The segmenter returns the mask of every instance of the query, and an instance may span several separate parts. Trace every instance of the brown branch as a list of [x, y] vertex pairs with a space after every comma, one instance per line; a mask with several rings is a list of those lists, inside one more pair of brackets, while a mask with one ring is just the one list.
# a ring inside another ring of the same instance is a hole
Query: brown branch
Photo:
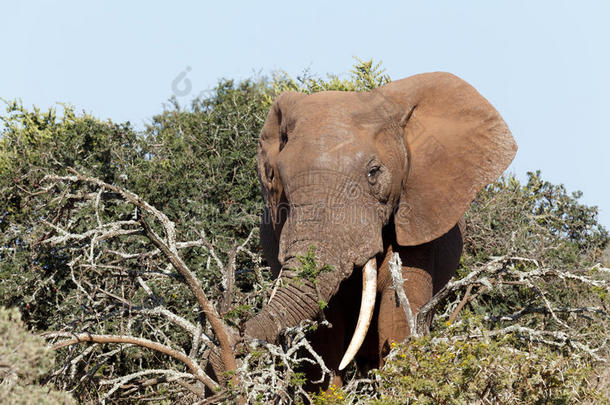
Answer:
[[[179, 255], [176, 245], [175, 236], [175, 224], [163, 213], [148, 203], [136, 194], [116, 186], [107, 183], [97, 178], [82, 176], [72, 168], [68, 168], [75, 176], [46, 176], [44, 180], [67, 181], [74, 182], [81, 181], [93, 184], [116, 193], [129, 202], [160, 221], [164, 231], [166, 241], [161, 240], [144, 219], [140, 218], [141, 223], [147, 236], [165, 255], [176, 269], [185, 279], [191, 291], [197, 300], [200, 307], [207, 317], [217, 337], [220, 344], [222, 358], [226, 371], [233, 371], [237, 369], [235, 358], [233, 354], [228, 334], [225, 327], [213, 306], [206, 297], [199, 281], [188, 268]], [[237, 383], [235, 375], [232, 379]]]
[[[210, 377], [206, 375], [196, 361], [195, 361], [183, 353], [167, 346], [147, 339], [120, 335], [99, 335], [87, 333], [82, 333], [78, 334], [70, 334], [73, 338], [57, 343], [51, 347], [54, 351], [64, 347], [85, 342], [89, 342], [101, 344], [108, 343], [131, 344], [150, 349], [167, 355], [181, 362], [187, 366], [198, 380], [214, 391], [217, 391], [219, 387]], [[50, 332], [43, 335], [49, 337], [57, 336], [62, 334]]]
[[472, 297], [470, 296], [473, 286], [472, 284], [468, 286], [463, 298], [462, 299], [457, 306], [454, 311], [448, 319], [448, 322], [453, 323], [457, 317], [459, 313], [470, 299]]
[[[199, 281], [188, 268], [177, 253], [171, 250], [156, 234], [144, 219], [140, 217], [140, 222], [144, 229], [146, 235], [154, 245], [162, 251], [176, 269], [184, 278], [191, 291], [197, 300], [202, 310], [208, 319], [219, 341], [221, 350], [221, 355], [226, 371], [235, 371], [237, 367], [229, 339], [229, 336], [224, 325], [214, 307], [207, 298]], [[238, 383], [234, 375], [235, 382]]]
[[229, 393], [225, 392], [223, 392], [198, 402], [194, 403], [194, 405], [200, 405], [217, 404], [221, 403], [223, 400], [228, 399], [229, 395]]

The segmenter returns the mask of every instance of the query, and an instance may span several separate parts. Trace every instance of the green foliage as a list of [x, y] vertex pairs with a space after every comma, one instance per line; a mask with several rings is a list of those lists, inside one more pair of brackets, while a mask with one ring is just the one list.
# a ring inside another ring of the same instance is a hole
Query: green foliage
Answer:
[[528, 179], [524, 185], [515, 177], [511, 175], [503, 177], [480, 192], [465, 216], [466, 227], [465, 252], [463, 262], [465, 269], [477, 262], [488, 260], [489, 256], [508, 255], [534, 257], [546, 266], [562, 268], [589, 266], [597, 262], [608, 243], [608, 232], [598, 221], [598, 208], [582, 205], [578, 200], [583, 194], [579, 191], [568, 194], [563, 185], [554, 185], [542, 179], [539, 171], [527, 173]]
[[295, 386], [298, 387], [303, 386], [307, 381], [305, 373], [300, 372], [296, 372], [291, 375], [290, 380], [290, 384]]
[[[523, 184], [513, 176], [503, 177], [480, 192], [465, 216], [465, 246], [458, 277], [462, 277], [470, 273], [473, 268], [495, 256], [525, 257], [535, 261], [522, 261], [515, 265], [515, 270], [527, 272], [543, 267], [562, 270], [591, 268], [600, 258], [609, 241], [608, 232], [598, 221], [598, 207], [589, 207], [579, 203], [580, 191], [568, 194], [563, 185], [554, 185], [542, 179], [539, 172], [529, 172], [527, 182]], [[577, 281], [573, 278], [564, 279], [548, 277], [534, 288], [516, 281], [512, 288], [505, 286], [482, 291], [476, 299], [469, 302], [469, 308], [477, 314], [494, 316], [512, 313], [528, 308], [545, 307], [549, 301], [558, 308], [591, 307], [604, 307], [606, 289]], [[557, 321], [546, 316], [531, 316], [526, 319], [526, 326], [550, 329], [557, 326]], [[561, 314], [557, 317], [577, 328], [589, 327], [585, 319]], [[604, 278], [590, 269], [590, 275], [597, 279]]]
[[35, 403], [52, 405], [57, 404], [75, 404], [76, 402], [68, 393], [55, 390], [40, 384], [52, 369], [55, 363], [54, 354], [46, 345], [43, 339], [28, 332], [25, 327], [17, 310], [0, 307], [0, 403], [13, 404], [31, 404]]
[[35, 108], [30, 112], [17, 102], [7, 103], [6, 114], [0, 117], [3, 124], [0, 140], [0, 188], [2, 195], [0, 199], [0, 247], [0, 304], [19, 307], [31, 324], [44, 329], [60, 319], [55, 310], [55, 304], [68, 290], [66, 261], [70, 259], [67, 250], [51, 248], [38, 244], [40, 240], [51, 234], [51, 229], [44, 223], [55, 223], [69, 215], [71, 220], [86, 226], [90, 219], [90, 212], [70, 210], [79, 202], [78, 196], [58, 195], [54, 200], [41, 202], [36, 197], [43, 192], [41, 182], [47, 174], [67, 175], [67, 168], [72, 167], [86, 172], [112, 183], [123, 184], [128, 169], [137, 158], [138, 142], [137, 136], [128, 123], [122, 124], [101, 121], [87, 114], [77, 115], [72, 107], [64, 106], [62, 118], [58, 118], [56, 111], [52, 109], [45, 113]]
[[606, 403], [609, 399], [605, 393], [597, 390], [592, 379], [595, 374], [591, 362], [546, 345], [525, 344], [513, 334], [486, 336], [487, 331], [482, 318], [466, 312], [458, 324], [440, 327], [429, 336], [409, 340], [405, 343], [392, 345], [392, 351], [383, 369], [372, 371], [376, 380], [375, 395], [352, 392], [333, 386], [312, 396], [314, 404], [348, 404], [361, 403], [385, 405], [412, 404], [442, 404], [453, 405], [483, 403], [545, 404], [596, 403]]
[[311, 245], [305, 255], [296, 257], [301, 265], [296, 271], [296, 277], [287, 281], [300, 285], [304, 284], [304, 280], [311, 283], [315, 289], [318, 296], [317, 305], [322, 310], [327, 307], [328, 303], [324, 300], [321, 297], [318, 286], [319, 279], [318, 278], [320, 274], [333, 271], [333, 267], [327, 264], [323, 265], [318, 264], [315, 257], [316, 247]]
[[[41, 330], [81, 330], [152, 337], [189, 353], [192, 343], [187, 333], [156, 315], [138, 316], [138, 310], [165, 307], [195, 325], [198, 321], [195, 300], [165, 260], [151, 251], [150, 243], [138, 232], [101, 241], [77, 240], [53, 245], [42, 242], [60, 234], [59, 228], [82, 232], [112, 221], [137, 219], [142, 215], [107, 191], [92, 199], [95, 189], [81, 182], [48, 188], [47, 175], [72, 175], [70, 169], [134, 191], [176, 223], [177, 240], [198, 240], [204, 230], [220, 259], [227, 262], [236, 243], [241, 244], [258, 225], [262, 204], [256, 172], [257, 138], [273, 99], [282, 91], [316, 92], [324, 90], [369, 91], [390, 81], [379, 63], [358, 60], [347, 78], [331, 75], [324, 79], [305, 73], [295, 79], [282, 72], [272, 77], [238, 82], [223, 79], [212, 94], [185, 107], [174, 101], [142, 131], [136, 132], [129, 123], [118, 124], [77, 113], [72, 107], [63, 106], [63, 113], [27, 109], [17, 102], [7, 102], [0, 137], [0, 305], [19, 307], [28, 326]], [[482, 335], [507, 325], [496, 316], [545, 305], [545, 300], [558, 307], [608, 307], [608, 288], [549, 277], [535, 287], [519, 285], [477, 290], [456, 322], [447, 328], [446, 318], [439, 317], [432, 336], [395, 349], [386, 368], [377, 373], [374, 388], [385, 398], [335, 388], [313, 396], [315, 403], [352, 403], [357, 400], [405, 404], [407, 397], [422, 403], [469, 403], [478, 401], [532, 403], [596, 400], [587, 389], [600, 368], [587, 356], [575, 356], [570, 350], [538, 343], [527, 346], [515, 336], [457, 339], [476, 329]], [[592, 268], [608, 245], [608, 233], [598, 222], [597, 209], [579, 203], [580, 193], [568, 193], [563, 186], [546, 182], [537, 171], [523, 184], [513, 176], [504, 177], [481, 192], [466, 215], [465, 249], [458, 276], [463, 277], [494, 256], [521, 256], [538, 262], [515, 262], [512, 275], [541, 268], [582, 269], [582, 275], [601, 281], [607, 274]], [[108, 388], [98, 382], [148, 368], [177, 368], [173, 360], [135, 347], [125, 348], [99, 361], [92, 361], [106, 349], [98, 345], [75, 366], [73, 377], [63, 372], [61, 383], [72, 388], [79, 401], [98, 401]], [[2, 376], [17, 382], [10, 391], [0, 390], [0, 396], [33, 389], [48, 390], [37, 385], [52, 366], [52, 357], [20, 326], [3, 327], [5, 321], [20, 325], [14, 312], [6, 318], [0, 310], [0, 335], [14, 333], [8, 341], [29, 342], [12, 353], [10, 373]], [[252, 254], [236, 254], [236, 290], [228, 310], [220, 315], [235, 326], [261, 308], [270, 274], [259, 271], [265, 264], [256, 260], [258, 242], [256, 231], [248, 244]], [[523, 324], [536, 330], [553, 331], [561, 321], [598, 343], [608, 338], [608, 323], [568, 313], [533, 313], [523, 317]], [[195, 272], [211, 300], [220, 302], [222, 271], [206, 246], [180, 250], [183, 261]], [[313, 248], [300, 261], [299, 278], [316, 283], [318, 274], [331, 269], [317, 265]], [[173, 402], [183, 394], [160, 383], [148, 390]], [[269, 367], [266, 350], [249, 353], [260, 368]], [[462, 293], [450, 296], [439, 313], [451, 313]], [[289, 373], [292, 393], [303, 385], [303, 375]], [[78, 259], [76, 252], [86, 251], [107, 267], [90, 265], [91, 258]], [[62, 363], [81, 352], [63, 350], [57, 352]], [[102, 317], [89, 306], [92, 300], [107, 310]], [[136, 277], [144, 277], [150, 290], [144, 289]], [[135, 254], [126, 259], [112, 252]], [[5, 360], [0, 353], [0, 374]], [[607, 359], [607, 349], [597, 353]]]
[[479, 319], [466, 317], [459, 327], [452, 327], [447, 331], [438, 331], [430, 336], [410, 341], [410, 345], [401, 345], [382, 371], [378, 373], [380, 380], [380, 400], [372, 402], [378, 404], [393, 404], [406, 403], [429, 404], [511, 403], [522, 404], [565, 404], [586, 401], [603, 401], [603, 397], [590, 387], [588, 379], [592, 374], [592, 368], [584, 361], [556, 351], [549, 347], [536, 345], [524, 346], [510, 334], [495, 338], [469, 339], [457, 338], [483, 327]]
[[381, 66], [381, 62], [374, 64], [373, 60], [365, 61], [357, 59], [352, 71], [350, 71], [350, 78], [342, 79], [336, 75], [329, 75], [326, 80], [318, 77], [312, 76], [307, 70], [303, 75], [298, 76], [296, 80], [285, 73], [275, 74], [273, 82], [274, 95], [278, 95], [283, 92], [288, 91], [294, 91], [303, 92], [309, 94], [327, 90], [340, 91], [369, 91], [390, 82], [391, 80], [388, 75], [384, 74], [385, 70]]
[[318, 281], [318, 277], [321, 273], [333, 271], [333, 267], [329, 265], [320, 266], [316, 261], [315, 257], [316, 247], [312, 245], [308, 250], [306, 254], [298, 257], [298, 259], [301, 265], [299, 269], [297, 269], [297, 277], [303, 279], [310, 281], [312, 284], [317, 285]]
[[129, 174], [133, 180], [132, 189], [176, 222], [184, 225], [186, 235], [194, 235], [202, 228], [223, 246], [230, 245], [237, 239], [245, 238], [253, 227], [258, 225], [262, 204], [260, 188], [256, 174], [256, 151], [259, 133], [269, 108], [265, 96], [269, 91], [263, 83], [248, 81], [238, 83], [228, 80], [219, 83], [214, 94], [208, 98], [195, 100], [187, 111], [175, 103], [173, 108], [155, 116], [143, 135], [141, 147], [146, 159]]
[[[252, 228], [257, 227], [262, 206], [255, 159], [258, 136], [271, 102], [279, 91], [292, 90], [311, 92], [325, 89], [340, 90], [368, 90], [389, 81], [378, 63], [359, 61], [354, 67], [351, 78], [342, 80], [335, 76], [326, 81], [308, 76], [295, 80], [284, 74], [278, 75], [270, 82], [266, 80], [237, 82], [230, 80], [221, 81], [209, 97], [196, 100], [186, 110], [174, 101], [168, 109], [157, 115], [142, 133], [137, 134], [128, 123], [120, 124], [99, 120], [87, 114], [78, 115], [71, 106], [65, 106], [60, 118], [54, 108], [45, 113], [35, 108], [31, 112], [17, 102], [8, 102], [5, 115], [0, 117], [3, 124], [0, 142], [0, 215], [1, 245], [9, 249], [0, 252], [3, 259], [0, 268], [0, 292], [7, 292], [2, 302], [8, 305], [18, 305], [39, 328], [47, 328], [57, 320], [49, 304], [57, 300], [57, 291], [63, 292], [74, 286], [67, 282], [66, 251], [47, 248], [37, 243], [54, 232], [41, 219], [55, 224], [67, 218], [77, 221], [85, 228], [92, 223], [92, 210], [74, 210], [81, 200], [75, 196], [64, 196], [47, 202], [37, 198], [44, 175], [69, 175], [68, 168], [132, 190], [180, 224], [183, 238], [195, 237], [203, 228], [220, 248], [221, 255], [237, 240], [245, 238]], [[213, 284], [218, 284], [218, 270], [212, 262], [212, 271], [199, 274]], [[198, 253], [186, 259], [197, 269], [207, 256]], [[107, 216], [120, 215], [128, 218], [132, 212], [122, 212], [117, 208]]]
[[62, 117], [58, 119], [56, 109], [50, 109], [46, 114], [35, 108], [31, 112], [15, 101], [6, 104], [6, 114], [0, 117], [3, 124], [0, 141], [0, 187], [4, 197], [0, 203], [0, 225], [3, 232], [10, 223], [23, 220], [32, 208], [28, 203], [30, 197], [29, 192], [36, 191], [42, 178], [50, 172], [64, 175], [69, 167], [85, 171], [108, 182], [124, 183], [120, 180], [126, 175], [127, 166], [137, 157], [137, 138], [129, 123], [115, 124], [109, 121], [103, 122], [87, 114], [77, 115], [72, 107], [64, 106]]
[[251, 306], [247, 305], [240, 305], [233, 307], [225, 316], [225, 320], [233, 320], [238, 319], [242, 317], [248, 317], [252, 315], [252, 310]]

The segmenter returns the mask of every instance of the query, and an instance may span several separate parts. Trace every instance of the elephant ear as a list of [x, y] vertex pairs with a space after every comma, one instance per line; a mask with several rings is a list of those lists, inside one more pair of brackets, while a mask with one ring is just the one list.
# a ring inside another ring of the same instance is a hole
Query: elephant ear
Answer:
[[451, 74], [439, 72], [417, 75], [387, 84], [377, 90], [392, 102], [399, 105], [404, 114], [401, 121], [409, 155], [409, 173], [403, 185], [399, 205], [394, 217], [397, 242], [402, 246], [417, 245], [436, 239], [450, 230], [459, 220], [477, 194], [484, 186], [493, 181], [507, 168], [516, 153], [517, 147], [509, 129], [503, 119], [487, 100], [466, 82]]
[[266, 207], [266, 213], [263, 217], [263, 223], [268, 220], [279, 241], [279, 236], [288, 211], [288, 205], [284, 193], [284, 187], [281, 181], [277, 165], [278, 156], [286, 141], [287, 127], [287, 115], [297, 100], [306, 95], [295, 92], [287, 92], [280, 95], [273, 104], [268, 114], [260, 135], [258, 144], [257, 161], [258, 174]]

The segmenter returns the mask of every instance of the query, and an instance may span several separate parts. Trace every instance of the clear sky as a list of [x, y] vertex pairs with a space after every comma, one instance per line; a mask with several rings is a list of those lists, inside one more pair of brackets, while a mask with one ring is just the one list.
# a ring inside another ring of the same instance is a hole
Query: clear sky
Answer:
[[[610, 228], [610, 142], [607, 119], [610, 109], [610, 3], [599, 1], [445, 1], [314, 1], [294, 2], [280, 1], [161, 2], [157, 1], [51, 1], [3, 2], [0, 17], [0, 97], [6, 99], [21, 98], [25, 105], [46, 108], [62, 101], [102, 118], [131, 122], [140, 129], [174, 93], [183, 104], [214, 86], [219, 78], [245, 78], [282, 69], [295, 76], [307, 69], [316, 74], [347, 74], [356, 58], [381, 60], [393, 80], [428, 71], [449, 71], [467, 80], [492, 102], [509, 124], [520, 148], [511, 170], [522, 178], [527, 170], [542, 169], [543, 177], [555, 183], [564, 183], [569, 190], [583, 190], [585, 203], [600, 206], [602, 223]], [[171, 84], [183, 71], [191, 89], [184, 80]]]

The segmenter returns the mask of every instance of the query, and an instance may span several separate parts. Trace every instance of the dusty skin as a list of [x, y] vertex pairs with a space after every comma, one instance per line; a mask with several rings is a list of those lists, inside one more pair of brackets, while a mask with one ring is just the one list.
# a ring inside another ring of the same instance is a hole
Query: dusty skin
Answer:
[[[346, 352], [349, 346], [360, 366], [366, 369], [381, 366], [391, 343], [400, 341], [410, 334], [404, 312], [396, 302], [388, 267], [389, 254], [396, 252], [401, 257], [405, 291], [414, 312], [453, 277], [462, 251], [461, 217], [479, 190], [500, 175], [514, 158], [517, 147], [505, 122], [488, 101], [466, 82], [449, 73], [426, 73], [393, 82], [368, 93], [342, 92], [324, 92], [312, 94], [284, 93], [273, 103], [260, 136], [258, 152], [258, 170], [266, 205], [261, 222], [261, 239], [264, 252], [275, 276], [283, 281], [274, 296], [258, 315], [247, 322], [244, 336], [275, 342], [283, 328], [297, 325], [301, 320], [319, 318], [321, 301], [328, 303], [323, 313], [333, 328], [321, 326], [311, 336], [312, 344], [334, 374], [333, 383], [342, 384], [343, 369], [352, 359]], [[319, 273], [315, 284], [297, 275], [298, 257], [306, 254], [312, 245], [316, 247], [315, 255], [318, 263], [331, 265], [334, 270]], [[363, 268], [366, 263], [369, 282], [363, 289]], [[308, 370], [308, 378], [318, 378], [317, 369]], [[357, 323], [362, 324], [358, 329], [361, 336], [352, 336]]]

